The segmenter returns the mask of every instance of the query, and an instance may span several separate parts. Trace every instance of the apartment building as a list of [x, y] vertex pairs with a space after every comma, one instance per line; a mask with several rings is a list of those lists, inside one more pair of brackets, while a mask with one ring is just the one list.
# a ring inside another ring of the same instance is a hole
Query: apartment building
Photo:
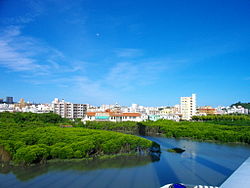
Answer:
[[14, 103], [13, 98], [13, 97], [6, 97], [6, 103], [9, 104], [13, 104]]
[[181, 97], [180, 102], [181, 104], [180, 108], [183, 121], [184, 120], [190, 120], [192, 116], [196, 115], [196, 94], [192, 94], [192, 96], [190, 97]]
[[56, 97], [52, 103], [52, 108], [53, 112], [59, 115], [64, 118], [74, 119], [77, 118], [83, 118], [87, 110], [87, 105], [85, 104], [75, 104], [61, 100], [61, 101], [57, 98]]

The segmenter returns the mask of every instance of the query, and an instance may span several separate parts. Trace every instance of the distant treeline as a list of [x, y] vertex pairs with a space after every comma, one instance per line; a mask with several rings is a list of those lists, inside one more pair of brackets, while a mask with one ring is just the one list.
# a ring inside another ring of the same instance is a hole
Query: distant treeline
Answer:
[[[127, 153], [139, 150], [145, 151], [152, 146], [160, 147], [156, 143], [136, 136], [119, 133], [120, 132], [132, 134], [149, 135], [163, 135], [167, 137], [180, 138], [188, 138], [205, 141], [238, 142], [250, 144], [250, 135], [249, 116], [238, 115], [236, 116], [229, 115], [219, 116], [200, 116], [194, 121], [189, 121], [177, 122], [166, 120], [139, 122], [88, 122], [85, 124], [78, 120], [74, 121], [62, 118], [56, 114], [10, 113], [5, 112], [0, 114], [0, 161], [6, 161], [10, 160], [20, 164], [28, 164], [42, 162], [51, 159], [61, 159], [84, 158], [99, 156], [107, 154]], [[74, 127], [63, 128], [59, 125], [71, 125]], [[198, 119], [204, 117], [208, 119]]]
[[119, 122], [101, 121], [100, 122], [94, 121], [87, 121], [86, 123], [82, 125], [82, 126], [86, 128], [93, 129], [110, 130], [119, 132], [134, 133], [138, 133], [139, 135], [138, 125], [137, 127], [138, 123], [136, 122], [129, 121], [123, 122]]
[[15, 113], [7, 112], [1, 112], [0, 115], [0, 123], [10, 124], [15, 125], [34, 125], [34, 124], [43, 126], [50, 125], [54, 125], [60, 123], [60, 124], [64, 123], [68, 123], [72, 122], [68, 119], [64, 118], [56, 114], [52, 113], [42, 113], [40, 114], [28, 112], [25, 113], [21, 112], [13, 112]]
[[215, 124], [227, 125], [244, 126], [250, 126], [250, 115], [246, 115], [239, 114], [235, 115], [216, 115], [198, 116], [193, 116], [192, 119], [194, 121], [198, 121], [207, 122]]
[[246, 121], [234, 121], [238, 123], [237, 125], [226, 125], [228, 124], [223, 125], [217, 121], [217, 123], [212, 122], [190, 122], [186, 121], [180, 122], [176, 122], [168, 120], [159, 120], [154, 122], [153, 121], [141, 122], [122, 122], [118, 123], [110, 122], [88, 122], [83, 126], [87, 128], [96, 129], [109, 130], [129, 133], [145, 135], [165, 135], [166, 137], [183, 138], [189, 138], [206, 141], [234, 142], [239, 142], [246, 143], [250, 144], [250, 126], [245, 126]]
[[193, 120], [210, 121], [250, 121], [250, 116], [248, 115], [236, 114], [238, 115], [215, 115], [199, 116], [193, 116], [192, 119]]
[[238, 102], [236, 103], [231, 105], [231, 107], [234, 106], [241, 106], [245, 108], [250, 110], [250, 103], [244, 103]]
[[99, 130], [92, 130], [81, 127], [81, 128], [72, 127], [70, 128], [63, 128], [59, 127], [60, 124], [69, 123], [69, 120], [64, 119], [57, 115], [53, 114], [43, 114], [21, 113], [0, 113], [0, 160], [8, 162], [10, 160], [20, 164], [27, 164], [44, 162], [50, 159], [61, 159], [84, 158], [99, 156], [107, 154], [129, 153], [137, 150], [144, 151], [148, 150], [151, 146], [160, 147], [155, 143], [140, 137], [115, 132]]
[[238, 125], [225, 125], [212, 123], [202, 122], [176, 122], [164, 120], [158, 120], [160, 121], [152, 122], [146, 122], [142, 124], [146, 127], [149, 127], [157, 130], [159, 131], [157, 132], [164, 133], [164, 135], [168, 137], [181, 138], [189, 138], [196, 139], [204, 141], [209, 140], [213, 141], [228, 142], [239, 142], [246, 143], [250, 144], [250, 126]]

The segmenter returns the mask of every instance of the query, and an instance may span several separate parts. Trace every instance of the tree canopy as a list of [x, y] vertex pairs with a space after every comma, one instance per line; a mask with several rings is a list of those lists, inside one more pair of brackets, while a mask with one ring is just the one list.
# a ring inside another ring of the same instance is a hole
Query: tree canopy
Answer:
[[[92, 130], [81, 127], [77, 127], [63, 128], [57, 125], [69, 121], [52, 114], [43, 114], [21, 113], [0, 113], [0, 146], [4, 146], [5, 151], [10, 153], [12, 160], [20, 164], [28, 164], [42, 162], [51, 159], [61, 159], [84, 158], [92, 157], [107, 154], [127, 153], [135, 151], [139, 149], [147, 151], [151, 146], [155, 145], [153, 142], [140, 137], [110, 131], [98, 130]], [[46, 124], [46, 127], [42, 124]]]

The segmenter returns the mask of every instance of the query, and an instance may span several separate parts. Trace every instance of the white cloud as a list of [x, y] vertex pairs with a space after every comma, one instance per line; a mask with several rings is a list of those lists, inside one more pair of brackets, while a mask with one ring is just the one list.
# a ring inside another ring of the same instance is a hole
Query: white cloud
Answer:
[[105, 82], [112, 87], [124, 90], [131, 90], [141, 86], [144, 86], [149, 85], [153, 83], [158, 79], [160, 79], [160, 74], [168, 68], [167, 65], [167, 61], [166, 63], [163, 59], [162, 61], [156, 60], [150, 60], [152, 61], [144, 62], [121, 62], [116, 64], [109, 72], [105, 77], [106, 77]]
[[21, 71], [37, 69], [42, 67], [38, 64], [37, 64], [36, 60], [31, 57], [31, 55], [28, 55], [28, 51], [26, 54], [25, 51], [20, 49], [21, 45], [24, 50], [27, 46], [27, 50], [29, 49], [29, 45], [27, 45], [28, 41], [27, 41], [23, 45], [22, 41], [17, 40], [19, 35], [20, 35], [20, 31], [18, 28], [14, 27], [9, 29], [5, 31], [3, 35], [0, 36], [0, 65], [1, 65], [10, 69], [14, 71]]
[[12, 71], [21, 71], [30, 74], [41, 75], [58, 73], [65, 72], [73, 72], [83, 70], [84, 62], [77, 61], [77, 63], [72, 60], [65, 57], [63, 53], [58, 50], [35, 38], [23, 35], [21, 31], [21, 27], [11, 26], [1, 32], [0, 37], [0, 65]]
[[37, 85], [46, 85], [51, 84], [58, 88], [68, 89], [64, 92], [70, 92], [70, 96], [69, 94], [68, 97], [72, 97], [72, 99], [80, 101], [85, 101], [89, 103], [93, 103], [98, 104], [98, 103], [107, 102], [107, 103], [114, 100], [115, 96], [117, 96], [117, 92], [118, 91], [107, 88], [105, 84], [100, 80], [92, 80], [89, 78], [85, 76], [73, 76], [69, 77], [57, 77], [48, 79], [39, 80], [41, 79], [27, 79], [26, 81], [32, 84]]

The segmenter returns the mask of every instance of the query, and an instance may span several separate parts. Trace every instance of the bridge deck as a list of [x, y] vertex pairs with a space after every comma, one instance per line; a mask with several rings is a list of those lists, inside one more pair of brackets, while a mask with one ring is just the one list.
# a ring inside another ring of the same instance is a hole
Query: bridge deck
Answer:
[[220, 187], [221, 188], [233, 188], [237, 187], [242, 188], [250, 188], [250, 157], [232, 174]]

